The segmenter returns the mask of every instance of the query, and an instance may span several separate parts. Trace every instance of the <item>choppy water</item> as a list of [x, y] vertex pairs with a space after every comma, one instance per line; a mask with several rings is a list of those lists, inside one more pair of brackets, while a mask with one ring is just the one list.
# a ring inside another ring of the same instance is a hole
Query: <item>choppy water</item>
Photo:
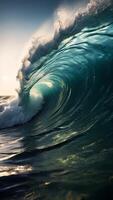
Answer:
[[[29, 52], [29, 54], [18, 74], [20, 84], [19, 97], [15, 100], [5, 100], [1, 97], [0, 104], [0, 176], [0, 197], [4, 199], [49, 200], [64, 200], [101, 199], [113, 199], [113, 99], [113, 5], [112, 1], [92, 1], [85, 10], [78, 13], [72, 23], [66, 27], [60, 26], [58, 31], [54, 32], [54, 37], [44, 43], [42, 43], [36, 40]], [[5, 128], [12, 126], [14, 128]]]

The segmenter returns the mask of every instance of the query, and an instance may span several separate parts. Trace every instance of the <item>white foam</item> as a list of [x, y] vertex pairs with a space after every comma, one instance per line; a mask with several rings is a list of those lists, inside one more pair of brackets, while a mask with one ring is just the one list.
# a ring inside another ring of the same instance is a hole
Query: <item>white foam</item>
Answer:
[[42, 95], [41, 94], [29, 96], [27, 100], [28, 100], [26, 107], [23, 101], [20, 106], [20, 102], [19, 98], [14, 99], [10, 102], [4, 105], [2, 112], [0, 112], [0, 128], [4, 128], [11, 127], [15, 125], [23, 124], [28, 121], [35, 115], [36, 115], [41, 108], [42, 107], [43, 99]]
[[[34, 34], [32, 38], [29, 42], [28, 52], [24, 59], [23, 60], [23, 68], [27, 68], [31, 67], [31, 63], [32, 65], [34, 55], [37, 54], [38, 50], [40, 51], [40, 48], [45, 47], [41, 50], [44, 51], [49, 45], [52, 49], [55, 43], [55, 47], [56, 45], [56, 40], [62, 32], [62, 30], [67, 31], [70, 26], [75, 26], [80, 20], [80, 18], [89, 15], [96, 15], [97, 13], [102, 11], [108, 7], [113, 4], [113, 1], [111, 0], [90, 0], [86, 7], [80, 5], [81, 7], [72, 7], [71, 6], [69, 7], [67, 6], [63, 8], [64, 7], [60, 7], [55, 13], [55, 20], [49, 20]], [[47, 53], [45, 50], [45, 54]]]

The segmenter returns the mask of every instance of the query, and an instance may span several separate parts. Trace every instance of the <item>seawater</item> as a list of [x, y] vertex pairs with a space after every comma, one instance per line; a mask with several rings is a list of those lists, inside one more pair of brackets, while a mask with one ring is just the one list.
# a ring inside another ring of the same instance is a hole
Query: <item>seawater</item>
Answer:
[[[41, 41], [32, 46], [27, 57], [18, 73], [18, 78], [20, 82], [20, 89], [18, 92], [18, 98], [14, 98], [9, 99], [1, 97], [0, 104], [0, 194], [0, 198], [11, 200], [15, 199], [22, 200], [60, 200], [107, 199], [112, 200], [113, 198], [113, 140], [113, 5], [112, 1], [91, 1], [85, 9], [77, 14], [73, 22], [66, 27], [60, 26], [59, 29], [49, 41], [43, 42]], [[27, 67], [26, 62], [30, 64]]]

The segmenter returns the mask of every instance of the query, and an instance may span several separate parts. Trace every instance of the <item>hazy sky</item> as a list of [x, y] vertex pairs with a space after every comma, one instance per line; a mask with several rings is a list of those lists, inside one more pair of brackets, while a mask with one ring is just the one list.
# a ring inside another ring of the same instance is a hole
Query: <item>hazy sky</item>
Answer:
[[8, 94], [12, 93], [13, 90], [16, 86], [17, 88], [15, 79], [17, 71], [19, 67], [19, 63], [23, 48], [32, 35], [37, 29], [42, 24], [51, 17], [57, 8], [61, 5], [69, 5], [73, 3], [87, 2], [89, 0], [0, 0], [0, 95]]

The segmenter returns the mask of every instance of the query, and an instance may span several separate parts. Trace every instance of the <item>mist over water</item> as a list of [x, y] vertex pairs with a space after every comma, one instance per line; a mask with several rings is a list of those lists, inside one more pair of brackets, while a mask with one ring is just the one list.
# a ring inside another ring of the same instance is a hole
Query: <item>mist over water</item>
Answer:
[[[52, 34], [40, 38], [38, 33], [24, 60], [21, 68], [18, 73], [18, 78], [20, 82], [20, 88], [18, 91], [18, 98], [9, 102], [2, 98], [0, 102], [0, 129], [0, 160], [1, 164], [0, 171], [0, 181], [2, 185], [0, 189], [0, 194], [3, 199], [26, 199], [57, 200], [109, 199], [113, 199], [112, 188], [113, 190], [113, 163], [112, 159], [113, 155], [113, 64], [113, 5], [112, 1], [106, 1], [96, 0], [89, 3], [86, 7], [81, 9], [71, 17], [71, 10], [60, 10], [60, 20], [55, 20], [54, 27]], [[69, 21], [65, 20], [66, 13], [68, 13]]]

